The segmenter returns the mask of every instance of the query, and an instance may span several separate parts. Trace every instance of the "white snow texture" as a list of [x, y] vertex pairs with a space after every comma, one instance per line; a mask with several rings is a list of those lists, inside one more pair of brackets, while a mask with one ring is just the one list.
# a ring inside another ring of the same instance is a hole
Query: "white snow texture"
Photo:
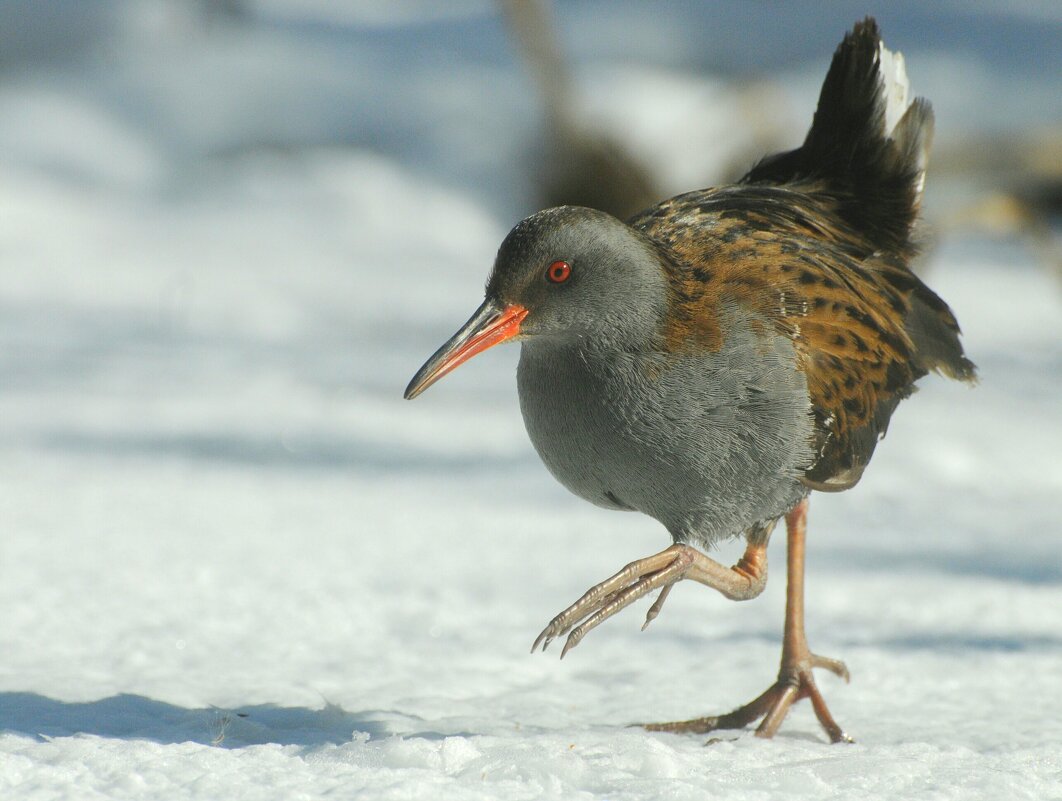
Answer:
[[[591, 584], [670, 543], [651, 519], [592, 508], [552, 481], [529, 446], [517, 409], [514, 347], [481, 355], [410, 404], [400, 394], [416, 368], [476, 307], [496, 248], [511, 224], [533, 209], [530, 157], [540, 128], [534, 95], [490, 3], [130, 0], [95, 3], [22, 0], [0, 10], [0, 799], [814, 799], [1062, 799], [1062, 541], [1055, 502], [1062, 494], [1062, 287], [1023, 243], [941, 232], [925, 263], [929, 282], [954, 306], [982, 381], [974, 390], [930, 376], [898, 412], [860, 487], [811, 500], [807, 631], [814, 650], [848, 661], [851, 685], [824, 674], [819, 686], [856, 745], [828, 745], [806, 702], [798, 703], [773, 742], [727, 731], [714, 738], [649, 733], [626, 724], [724, 712], [762, 692], [777, 671], [784, 593], [784, 536], [771, 545], [772, 579], [760, 599], [737, 605], [698, 585], [679, 584], [657, 622], [639, 633], [648, 598], [595, 631], [564, 660], [527, 652], [540, 627]], [[789, 147], [803, 135], [832, 47], [867, 8], [853, 4], [648, 3], [561, 3], [560, 18], [589, 114], [615, 130], [678, 191], [717, 182], [734, 163], [750, 163], [753, 125], [771, 119]], [[943, 4], [986, 54], [951, 42], [909, 3], [878, 13], [887, 42], [904, 53], [914, 87], [937, 104], [938, 145], [974, 130], [1018, 130], [1058, 108], [1059, 18], [1034, 3]], [[750, 106], [734, 75], [758, 66], [784, 86]], [[938, 218], [950, 211], [931, 164], [925, 210]], [[1034, 65], [1008, 44], [1018, 30], [1042, 45]]]

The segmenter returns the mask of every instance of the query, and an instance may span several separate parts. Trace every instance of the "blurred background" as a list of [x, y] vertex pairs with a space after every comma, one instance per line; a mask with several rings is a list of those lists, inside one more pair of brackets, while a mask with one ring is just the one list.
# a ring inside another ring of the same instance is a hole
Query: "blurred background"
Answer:
[[[914, 89], [932, 99], [937, 115], [937, 136], [926, 204], [932, 242], [953, 237], [995, 248], [1002, 241], [1048, 270], [1059, 269], [1059, 245], [1051, 227], [1062, 198], [1062, 10], [1054, 0], [857, 3], [671, 2], [662, 5], [606, 0], [557, 3], [403, 0], [388, 3], [316, 0], [1, 0], [0, 5], [0, 347], [2, 447], [246, 461], [355, 461], [383, 452], [415, 460], [427, 445], [409, 410], [392, 402], [421, 358], [472, 308], [498, 242], [514, 221], [545, 204], [579, 201], [625, 211], [674, 193], [735, 178], [765, 151], [795, 146], [804, 135], [831, 52], [850, 23], [873, 11], [891, 47], [905, 52]], [[485, 390], [509, 395], [508, 384]]]
[[[822, 501], [816, 568], [859, 590], [865, 609], [838, 589], [816, 613], [873, 650], [892, 633], [861, 634], [860, 620], [939, 643], [955, 627], [957, 644], [1017, 636], [1059, 642], [1032, 593], [1062, 585], [1055, 499], [1062, 488], [1060, 210], [1062, 203], [1062, 5], [1056, 0], [837, 2], [559, 0], [551, 5], [511, 0], [0, 0], [0, 651], [3, 688], [87, 699], [131, 691], [191, 706], [254, 702], [317, 705], [323, 693], [353, 709], [387, 704], [431, 717], [435, 697], [414, 694], [428, 664], [462, 665], [465, 676], [432, 675], [459, 695], [491, 652], [551, 710], [590, 690], [581, 683], [551, 689], [557, 666], [523, 656], [537, 628], [588, 585], [631, 558], [664, 548], [666, 536], [652, 521], [593, 510], [552, 482], [530, 448], [516, 407], [514, 347], [485, 354], [411, 405], [400, 394], [416, 368], [476, 307], [497, 246], [515, 221], [546, 204], [576, 200], [621, 209], [737, 177], [761, 155], [802, 141], [833, 49], [855, 21], [873, 12], [890, 48], [904, 52], [913, 89], [933, 101], [938, 122], [925, 202], [928, 280], [955, 308], [983, 382], [974, 392], [933, 380], [899, 415], [859, 491]], [[929, 620], [916, 602], [895, 612], [895, 572], [874, 583], [882, 566], [910, 573], [925, 598], [947, 576], [958, 599], [967, 579], [998, 582], [999, 599], [1025, 598]], [[775, 660], [779, 597], [741, 615], [693, 591], [675, 600], [657, 642], [682, 631], [684, 603], [718, 614], [707, 638], [762, 621], [766, 660]], [[602, 720], [654, 716], [601, 706]], [[388, 674], [350, 671], [386, 655]], [[847, 537], [851, 520], [883, 536]], [[694, 713], [677, 700], [662, 717]]]

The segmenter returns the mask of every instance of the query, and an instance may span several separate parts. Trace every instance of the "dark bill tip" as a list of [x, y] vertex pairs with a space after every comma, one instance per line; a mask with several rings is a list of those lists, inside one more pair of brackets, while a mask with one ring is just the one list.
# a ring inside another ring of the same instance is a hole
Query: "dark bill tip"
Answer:
[[411, 380], [404, 393], [404, 398], [408, 400], [416, 397], [437, 381], [469, 359], [493, 346], [516, 336], [519, 332], [520, 324], [528, 312], [526, 308], [516, 304], [502, 307], [498, 302], [488, 298], [454, 336], [450, 339], [432, 355]]

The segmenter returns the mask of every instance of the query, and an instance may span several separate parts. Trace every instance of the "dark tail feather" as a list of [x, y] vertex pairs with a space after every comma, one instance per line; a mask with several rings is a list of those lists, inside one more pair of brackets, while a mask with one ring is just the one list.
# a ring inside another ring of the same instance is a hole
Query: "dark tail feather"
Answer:
[[882, 46], [876, 22], [869, 17], [856, 25], [837, 48], [822, 89], [811, 129], [800, 148], [766, 157], [741, 180], [745, 183], [783, 184], [808, 181], [822, 184], [821, 190], [838, 198], [840, 215], [878, 247], [893, 252], [908, 251], [911, 228], [916, 218], [932, 136], [933, 116], [930, 104], [923, 98], [908, 102], [908, 85], [901, 54], [893, 54]]

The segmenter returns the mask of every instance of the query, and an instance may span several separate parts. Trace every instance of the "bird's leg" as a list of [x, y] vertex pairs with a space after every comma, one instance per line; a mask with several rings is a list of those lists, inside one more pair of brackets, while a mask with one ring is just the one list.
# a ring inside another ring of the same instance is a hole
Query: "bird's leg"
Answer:
[[661, 595], [647, 613], [646, 626], [657, 615], [672, 585], [683, 579], [691, 579], [715, 588], [730, 599], [743, 600], [755, 597], [761, 592], [766, 582], [766, 537], [751, 540], [741, 560], [731, 568], [723, 566], [689, 545], [676, 544], [655, 555], [632, 562], [610, 578], [592, 587], [575, 603], [556, 616], [539, 635], [532, 648], [532, 653], [541, 645], [544, 651], [552, 640], [569, 632], [561, 657], [578, 644], [590, 630], [654, 589], [662, 588]]
[[816, 716], [832, 742], [852, 742], [834, 720], [814, 681], [813, 668], [825, 668], [848, 682], [849, 674], [843, 662], [813, 654], [808, 647], [804, 627], [804, 565], [807, 506], [807, 498], [787, 514], [787, 598], [781, 664], [777, 681], [753, 701], [727, 714], [671, 723], [649, 724], [644, 727], [653, 731], [704, 733], [715, 730], [742, 728], [759, 718], [763, 718], [756, 732], [757, 736], [770, 738], [776, 733], [792, 704], [803, 698], [810, 698]]

